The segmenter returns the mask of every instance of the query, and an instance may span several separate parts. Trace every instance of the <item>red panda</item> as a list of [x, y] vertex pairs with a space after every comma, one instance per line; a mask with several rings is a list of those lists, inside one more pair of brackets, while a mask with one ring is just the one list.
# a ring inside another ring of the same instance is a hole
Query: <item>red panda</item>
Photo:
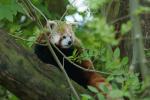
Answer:
[[[81, 44], [79, 39], [77, 38], [72, 30], [72, 25], [65, 22], [50, 22], [48, 23], [49, 27], [53, 30], [50, 30], [54, 33], [47, 32], [46, 35], [48, 36], [50, 43], [54, 44], [64, 55], [68, 57], [73, 55], [74, 50], [77, 50], [78, 56], [85, 51], [81, 48], [80, 44]], [[101, 75], [95, 72], [84, 71], [84, 70], [79, 68], [76, 66], [72, 64], [67, 60], [65, 59], [63, 63], [63, 55], [52, 45], [53, 48], [57, 56], [62, 64], [64, 63], [64, 66], [65, 70], [70, 78], [85, 88], [87, 88], [88, 85], [94, 86], [94, 87], [98, 88], [99, 84], [105, 82], [105, 78]], [[41, 34], [37, 39], [37, 41], [36, 42], [40, 43], [39, 44], [35, 44], [34, 51], [36, 55], [37, 55], [39, 59], [43, 61], [44, 63], [51, 64], [57, 67], [58, 66], [51, 53], [48, 48], [48, 46], [44, 45], [40, 45], [40, 44], [44, 44], [46, 43], [45, 39], [45, 35], [43, 34]], [[76, 61], [73, 62], [80, 66], [87, 69], [91, 69], [93, 66], [93, 64], [91, 60], [85, 60], [87, 59], [83, 60], [80, 63]]]

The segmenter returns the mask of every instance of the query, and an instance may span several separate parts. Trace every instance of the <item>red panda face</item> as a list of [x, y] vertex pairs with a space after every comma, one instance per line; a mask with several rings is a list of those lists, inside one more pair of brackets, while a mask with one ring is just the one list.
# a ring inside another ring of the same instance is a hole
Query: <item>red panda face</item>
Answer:
[[54, 44], [59, 47], [64, 48], [70, 48], [74, 43], [75, 35], [74, 37], [74, 32], [72, 30], [72, 26], [64, 22], [62, 23], [55, 23], [55, 26], [52, 26], [51, 24], [51, 28], [53, 32], [54, 33], [50, 34], [50, 42]]
[[60, 42], [60, 46], [63, 48], [68, 48], [72, 46], [73, 42], [74, 42], [71, 34], [67, 34], [63, 36], [62, 36], [59, 42]]

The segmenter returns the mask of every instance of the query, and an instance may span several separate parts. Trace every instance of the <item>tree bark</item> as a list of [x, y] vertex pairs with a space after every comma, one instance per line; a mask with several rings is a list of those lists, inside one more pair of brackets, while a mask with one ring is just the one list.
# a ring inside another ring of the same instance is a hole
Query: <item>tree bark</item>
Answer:
[[[0, 84], [5, 87], [17, 96], [22, 100], [70, 100], [70, 96], [72, 95], [71, 91], [62, 72], [61, 72], [56, 68], [51, 65], [47, 65], [40, 62], [38, 58], [32, 53], [17, 44], [14, 39], [13, 39], [5, 32], [0, 30]], [[74, 84], [78, 92], [82, 93], [86, 91], [81, 87], [76, 84]]]

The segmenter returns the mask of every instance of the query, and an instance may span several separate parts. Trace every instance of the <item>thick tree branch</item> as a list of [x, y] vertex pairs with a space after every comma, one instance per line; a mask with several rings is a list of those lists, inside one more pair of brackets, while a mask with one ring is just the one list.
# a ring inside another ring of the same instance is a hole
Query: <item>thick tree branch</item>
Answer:
[[[71, 93], [69, 92], [71, 91], [70, 88], [67, 83], [64, 76], [61, 72], [51, 65], [46, 65], [39, 61], [34, 54], [29, 53], [28, 51], [24, 49], [20, 46], [12, 39], [9, 36], [9, 35], [2, 31], [0, 31], [1, 36], [0, 37], [0, 84], [7, 88], [8, 89], [23, 100], [70, 100]], [[76, 84], [75, 83], [75, 87], [77, 88], [77, 91], [84, 92], [86, 91], [80, 87]]]

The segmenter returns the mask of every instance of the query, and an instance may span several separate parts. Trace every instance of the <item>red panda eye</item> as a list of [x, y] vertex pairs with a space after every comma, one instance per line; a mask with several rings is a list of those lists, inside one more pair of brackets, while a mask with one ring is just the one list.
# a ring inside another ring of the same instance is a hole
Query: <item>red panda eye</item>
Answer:
[[64, 40], [66, 37], [67, 36], [63, 36]]

